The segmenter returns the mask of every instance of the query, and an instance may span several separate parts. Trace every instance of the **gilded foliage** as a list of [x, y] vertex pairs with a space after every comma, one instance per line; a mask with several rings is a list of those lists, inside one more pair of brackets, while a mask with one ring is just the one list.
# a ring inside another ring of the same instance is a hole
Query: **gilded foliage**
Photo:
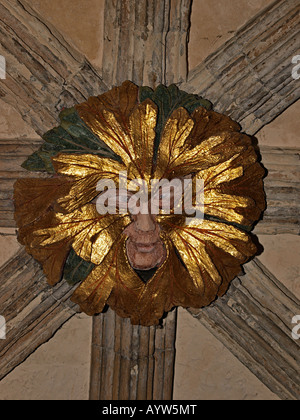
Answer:
[[[71, 298], [89, 315], [101, 312], [107, 303], [122, 317], [130, 317], [133, 324], [156, 325], [162, 316], [174, 306], [201, 307], [210, 304], [216, 297], [225, 293], [229, 283], [240, 271], [243, 264], [257, 252], [248, 232], [264, 210], [265, 202], [262, 180], [264, 171], [259, 163], [250, 138], [240, 132], [239, 125], [230, 119], [211, 110], [208, 102], [199, 97], [181, 92], [175, 87], [159, 87], [155, 92], [148, 88], [139, 88], [129, 81], [103, 95], [92, 98], [61, 115], [61, 126], [46, 134], [46, 146], [26, 160], [25, 167], [31, 170], [47, 170], [55, 175], [48, 179], [22, 179], [15, 184], [15, 216], [19, 229], [19, 238], [29, 253], [41, 263], [50, 284], [56, 284], [65, 274], [71, 283], [82, 281]], [[98, 214], [94, 200], [99, 193], [96, 188], [99, 180], [110, 179], [117, 184], [120, 171], [127, 171], [128, 179], [144, 179], [149, 186], [151, 179], [192, 177], [204, 180], [204, 221], [195, 219], [187, 224], [185, 216], [158, 214], [157, 219], [161, 229], [160, 236], [166, 248], [166, 259], [146, 283], [131, 266], [126, 251], [127, 236], [124, 230], [131, 222], [130, 214]]]

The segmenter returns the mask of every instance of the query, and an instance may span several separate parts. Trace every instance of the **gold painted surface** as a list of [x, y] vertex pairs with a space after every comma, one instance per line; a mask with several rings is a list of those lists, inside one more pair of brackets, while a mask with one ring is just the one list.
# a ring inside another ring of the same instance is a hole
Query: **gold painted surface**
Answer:
[[102, 117], [96, 118], [91, 114], [86, 114], [83, 118], [92, 131], [108, 145], [113, 152], [120, 156], [126, 168], [130, 169], [131, 177], [137, 179], [145, 179], [149, 180], [151, 175], [156, 122], [157, 114], [157, 110], [155, 104], [148, 100], [134, 108], [128, 119], [128, 123], [120, 123], [113, 112], [104, 108], [100, 110]]
[[111, 179], [118, 185], [119, 172], [126, 170], [126, 166], [114, 160], [93, 155], [87, 154], [82, 155], [74, 154], [60, 154], [52, 159], [53, 166], [57, 174], [70, 177], [70, 188], [67, 194], [61, 196], [58, 200], [59, 205], [65, 210], [69, 212], [78, 209], [95, 198], [99, 194], [96, 188], [98, 182], [102, 179]]
[[[122, 162], [91, 155], [60, 154], [53, 159], [53, 165], [58, 175], [51, 180], [22, 180], [16, 187], [15, 193], [16, 215], [20, 239], [29, 253], [41, 263], [50, 283], [55, 284], [60, 279], [66, 257], [72, 247], [79, 257], [96, 265], [90, 274], [77, 289], [72, 298], [89, 315], [101, 312], [107, 303], [121, 316], [130, 317], [133, 324], [152, 325], [158, 323], [163, 314], [174, 306], [199, 307], [207, 305], [226, 292], [229, 282], [241, 271], [241, 265], [257, 252], [249, 234], [243, 231], [244, 226], [251, 230], [251, 225], [258, 219], [265, 206], [262, 178], [265, 172], [259, 163], [250, 138], [240, 132], [239, 125], [226, 116], [199, 107], [191, 116], [184, 108], [179, 108], [171, 115], [162, 132], [156, 166], [153, 162], [157, 107], [149, 100], [138, 104], [138, 88], [130, 82], [126, 82], [121, 86], [77, 106], [77, 111], [88, 127], [120, 157]], [[149, 186], [151, 179], [192, 177], [204, 179], [205, 193], [204, 212], [208, 219], [203, 221], [195, 219], [187, 225], [184, 215], [160, 215], [156, 217], [161, 227], [161, 238], [167, 250], [167, 257], [149, 281], [144, 283], [130, 265], [126, 250], [126, 235], [122, 233], [131, 220], [130, 215], [99, 215], [92, 200], [97, 196], [96, 186], [99, 180], [104, 178], [118, 181], [119, 171], [128, 171], [128, 179], [143, 178]], [[26, 211], [27, 191], [33, 204]]]

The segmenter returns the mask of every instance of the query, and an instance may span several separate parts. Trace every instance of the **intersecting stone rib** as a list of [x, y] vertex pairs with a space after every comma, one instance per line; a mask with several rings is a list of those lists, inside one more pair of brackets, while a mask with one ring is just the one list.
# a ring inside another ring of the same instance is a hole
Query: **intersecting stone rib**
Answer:
[[[283, 111], [299, 97], [298, 83], [285, 77], [289, 74], [287, 60], [282, 64], [278, 58], [283, 51], [286, 56], [294, 53], [297, 44], [298, 2], [293, 0], [276, 2], [237, 34], [239, 40], [235, 37], [208, 59], [190, 75], [188, 83], [180, 86], [186, 91], [200, 93], [216, 103], [216, 110], [223, 111], [242, 122], [244, 129], [252, 134]], [[8, 81], [1, 81], [0, 90], [4, 100], [12, 104], [39, 134], [56, 124], [57, 110], [92, 94], [98, 94], [107, 89], [99, 76], [81, 55], [72, 50], [55, 30], [41, 20], [23, 0], [3, 0], [1, 4], [1, 29], [8, 39], [13, 37], [16, 46], [8, 52], [10, 45], [3, 45], [8, 53], [8, 64], [12, 63], [12, 74], [8, 73]], [[255, 290], [243, 290], [243, 307], [239, 306], [240, 298], [232, 292], [223, 299], [232, 299], [230, 304], [220, 299], [217, 304], [227, 306], [214, 312], [212, 307], [203, 311], [202, 321], [206, 315], [205, 325], [223, 341], [226, 346], [268, 386], [283, 398], [295, 398], [295, 393], [298, 389], [294, 374], [294, 362], [284, 351], [280, 357], [277, 350], [287, 343], [289, 351], [294, 351], [294, 344], [287, 340], [287, 312], [280, 312], [285, 306], [293, 308], [296, 301], [291, 297], [286, 301], [287, 291], [263, 268], [252, 270], [257, 283], [267, 284], [263, 294], [257, 294]], [[57, 295], [53, 296], [54, 291], [49, 289], [37, 265], [25, 253], [8, 262], [1, 270], [2, 278], [9, 281], [16, 278], [15, 282], [1, 284], [0, 296], [4, 299], [12, 295], [12, 285], [25, 288], [19, 297], [10, 303], [6, 313], [10, 323], [17, 320], [7, 343], [13, 350], [1, 348], [1, 377], [18, 365], [53, 334], [77, 309], [68, 306], [69, 291], [64, 289], [64, 284], [58, 286]], [[268, 359], [252, 352], [249, 343], [262, 344], [260, 336], [261, 324], [254, 322], [246, 328], [244, 320], [249, 318], [248, 305], [252, 307], [252, 293], [255, 297], [255, 303], [261, 310], [264, 322], [271, 326], [270, 316], [274, 325], [280, 319], [284, 319], [285, 332], [276, 335], [277, 345], [272, 337], [272, 343], [277, 346], [275, 353], [271, 353], [281, 364], [282, 369], [273, 375], [272, 371], [274, 364], [266, 367]], [[165, 76], [154, 77], [148, 71], [141, 76], [138, 70], [126, 76], [136, 82], [151, 85], [168, 77], [166, 50], [164, 50], [164, 65], [159, 65]], [[276, 302], [287, 302], [275, 308], [277, 313], [274, 320], [274, 302], [267, 305], [263, 302], [269, 296], [276, 297]], [[244, 315], [238, 323], [230, 321], [236, 312]], [[247, 342], [243, 336], [244, 326], [249, 337], [254, 339]], [[20, 50], [29, 46], [28, 54], [20, 55]], [[43, 64], [49, 79], [43, 80]], [[106, 83], [109, 87], [117, 82], [114, 78]], [[174, 82], [181, 80], [178, 76], [168, 78]], [[3, 299], [0, 303], [1, 310], [7, 303]], [[107, 3], [107, 7], [116, 5], [116, 1]], [[263, 60], [268, 58], [268, 66], [264, 67]], [[28, 271], [27, 275], [21, 273], [24, 266]], [[279, 41], [275, 35], [281, 27]], [[247, 274], [240, 282], [244, 287]], [[27, 282], [26, 278], [31, 278], [35, 283]], [[36, 316], [36, 321], [30, 319], [30, 315]], [[248, 50], [241, 48], [243, 44], [248, 46]], [[54, 63], [61, 68], [52, 69]], [[12, 277], [7, 277], [8, 272], [12, 272]], [[40, 304], [46, 302], [47, 309]], [[170, 25], [164, 25], [165, 32]], [[169, 326], [174, 327], [175, 322], [171, 322]], [[53, 55], [58, 58], [52, 62]], [[238, 279], [233, 286], [237, 288]], [[6, 294], [5, 287], [11, 292]], [[224, 323], [224, 311], [227, 317]], [[251, 102], [247, 102], [252, 94]], [[38, 83], [32, 87], [32, 82]]]
[[53, 26], [46, 22], [23, 0], [2, 0], [0, 6], [0, 36], [1, 54], [6, 58], [6, 79], [0, 81], [0, 98], [14, 107], [21, 115], [24, 120], [40, 135], [57, 124], [58, 112], [64, 107], [72, 106], [76, 103], [83, 101], [92, 95], [103, 93], [107, 89], [102, 80], [84, 56], [76, 51], [72, 46], [68, 44]]
[[77, 306], [68, 299], [75, 290], [63, 281], [54, 287], [48, 285], [40, 267], [25, 251], [21, 250], [0, 269], [0, 311], [6, 322], [6, 340], [0, 340], [0, 380], [24, 360], [42, 344], [49, 340], [61, 326], [77, 312]]
[[25, 161], [28, 156], [38, 149], [41, 144], [41, 141], [28, 139], [12, 139], [8, 140], [0, 140], [0, 228], [7, 227], [16, 227], [14, 219], [13, 187], [17, 179], [25, 177], [43, 177], [43, 173], [30, 173], [21, 167], [21, 164]]
[[94, 318], [92, 352], [90, 400], [168, 400], [172, 399], [173, 381], [173, 367], [176, 315], [176, 310], [168, 315], [168, 321], [164, 321], [162, 328], [152, 327], [147, 328], [139, 326], [132, 326], [129, 319], [122, 319], [109, 309], [109, 311]]
[[293, 400], [300, 399], [299, 360], [300, 343], [292, 338], [292, 319], [299, 311], [300, 301], [286, 289], [267, 269], [257, 258], [244, 266], [245, 274], [234, 280], [225, 296], [216, 300], [212, 305], [201, 310], [192, 309], [188, 311], [212, 332], [226, 347], [272, 391], [282, 399]]
[[117, 0], [113, 2], [106, 0], [105, 7], [105, 18], [103, 64], [103, 76], [109, 86], [118, 85], [124, 81], [124, 77], [140, 85], [143, 81], [152, 86], [156, 83], [162, 82], [165, 64], [165, 53], [164, 48], [165, 38], [168, 26], [167, 15], [169, 7], [169, 0], [163, 0], [159, 2], [151, 0], [147, 1], [133, 2], [129, 0]]

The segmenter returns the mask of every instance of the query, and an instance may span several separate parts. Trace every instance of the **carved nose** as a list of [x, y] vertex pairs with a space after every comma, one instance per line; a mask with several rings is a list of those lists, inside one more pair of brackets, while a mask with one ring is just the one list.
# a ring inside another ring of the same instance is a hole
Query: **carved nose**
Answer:
[[135, 225], [138, 230], [146, 232], [153, 231], [155, 230], [156, 226], [154, 221], [151, 215], [149, 214], [139, 214], [137, 215], [136, 216]]

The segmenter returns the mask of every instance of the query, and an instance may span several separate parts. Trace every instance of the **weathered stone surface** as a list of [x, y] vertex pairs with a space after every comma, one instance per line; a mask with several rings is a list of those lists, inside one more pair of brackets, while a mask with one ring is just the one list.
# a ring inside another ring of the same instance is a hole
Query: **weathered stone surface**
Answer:
[[267, 171], [267, 175], [264, 181], [267, 203], [267, 208], [263, 215], [263, 219], [255, 226], [254, 233], [259, 235], [261, 234], [274, 235], [284, 233], [300, 235], [300, 216], [299, 212], [300, 196], [300, 149], [291, 148], [269, 147], [263, 146], [261, 149], [262, 162]]
[[42, 18], [23, 0], [2, 0], [0, 7], [1, 24], [0, 29], [0, 42], [2, 53], [6, 59], [6, 79], [0, 81], [0, 98], [12, 105], [21, 114], [23, 119], [40, 135], [57, 124], [58, 112], [64, 107], [72, 106], [76, 103], [83, 101], [92, 95], [99, 94], [107, 90], [106, 86], [85, 57], [68, 44], [57, 30], [49, 23], [44, 23]]
[[187, 83], [182, 83], [181, 88], [192, 93], [199, 93], [213, 103], [216, 111], [225, 113], [241, 124], [244, 131], [252, 135], [258, 132], [263, 126], [271, 121], [285, 109], [300, 98], [300, 84], [292, 78], [292, 57], [299, 54], [300, 35], [299, 31], [300, 17], [300, 6], [298, 0], [280, 0], [274, 2], [244, 26], [229, 40], [190, 72]]
[[92, 341], [92, 353], [90, 395], [91, 400], [172, 400], [175, 350], [176, 316], [176, 309], [168, 314], [161, 327], [152, 327], [132, 326], [129, 319], [121, 319], [110, 309], [105, 313], [94, 317]]
[[188, 31], [190, 22], [191, 0], [163, 0], [159, 1], [153, 0], [144, 0], [136, 2], [128, 0], [106, 0], [104, 23], [103, 78], [109, 86], [121, 84], [126, 78], [140, 85], [154, 87], [161, 83], [168, 84], [185, 81], [187, 74], [187, 49]]
[[244, 267], [245, 275], [234, 280], [225, 296], [216, 300], [212, 305], [201, 310], [192, 309], [188, 310], [204, 325], [243, 363], [271, 390], [282, 399], [295, 400], [300, 399], [299, 362], [299, 341], [294, 340], [292, 336], [292, 318], [299, 312], [300, 301], [284, 287], [258, 260], [254, 259]]
[[0, 269], [0, 303], [1, 313], [6, 321], [6, 340], [0, 340], [0, 380], [21, 363], [38, 347], [50, 339], [59, 328], [77, 312], [77, 306], [71, 303], [69, 299], [74, 289], [63, 281], [54, 287], [49, 286], [46, 281], [41, 269], [37, 263], [22, 249]]

